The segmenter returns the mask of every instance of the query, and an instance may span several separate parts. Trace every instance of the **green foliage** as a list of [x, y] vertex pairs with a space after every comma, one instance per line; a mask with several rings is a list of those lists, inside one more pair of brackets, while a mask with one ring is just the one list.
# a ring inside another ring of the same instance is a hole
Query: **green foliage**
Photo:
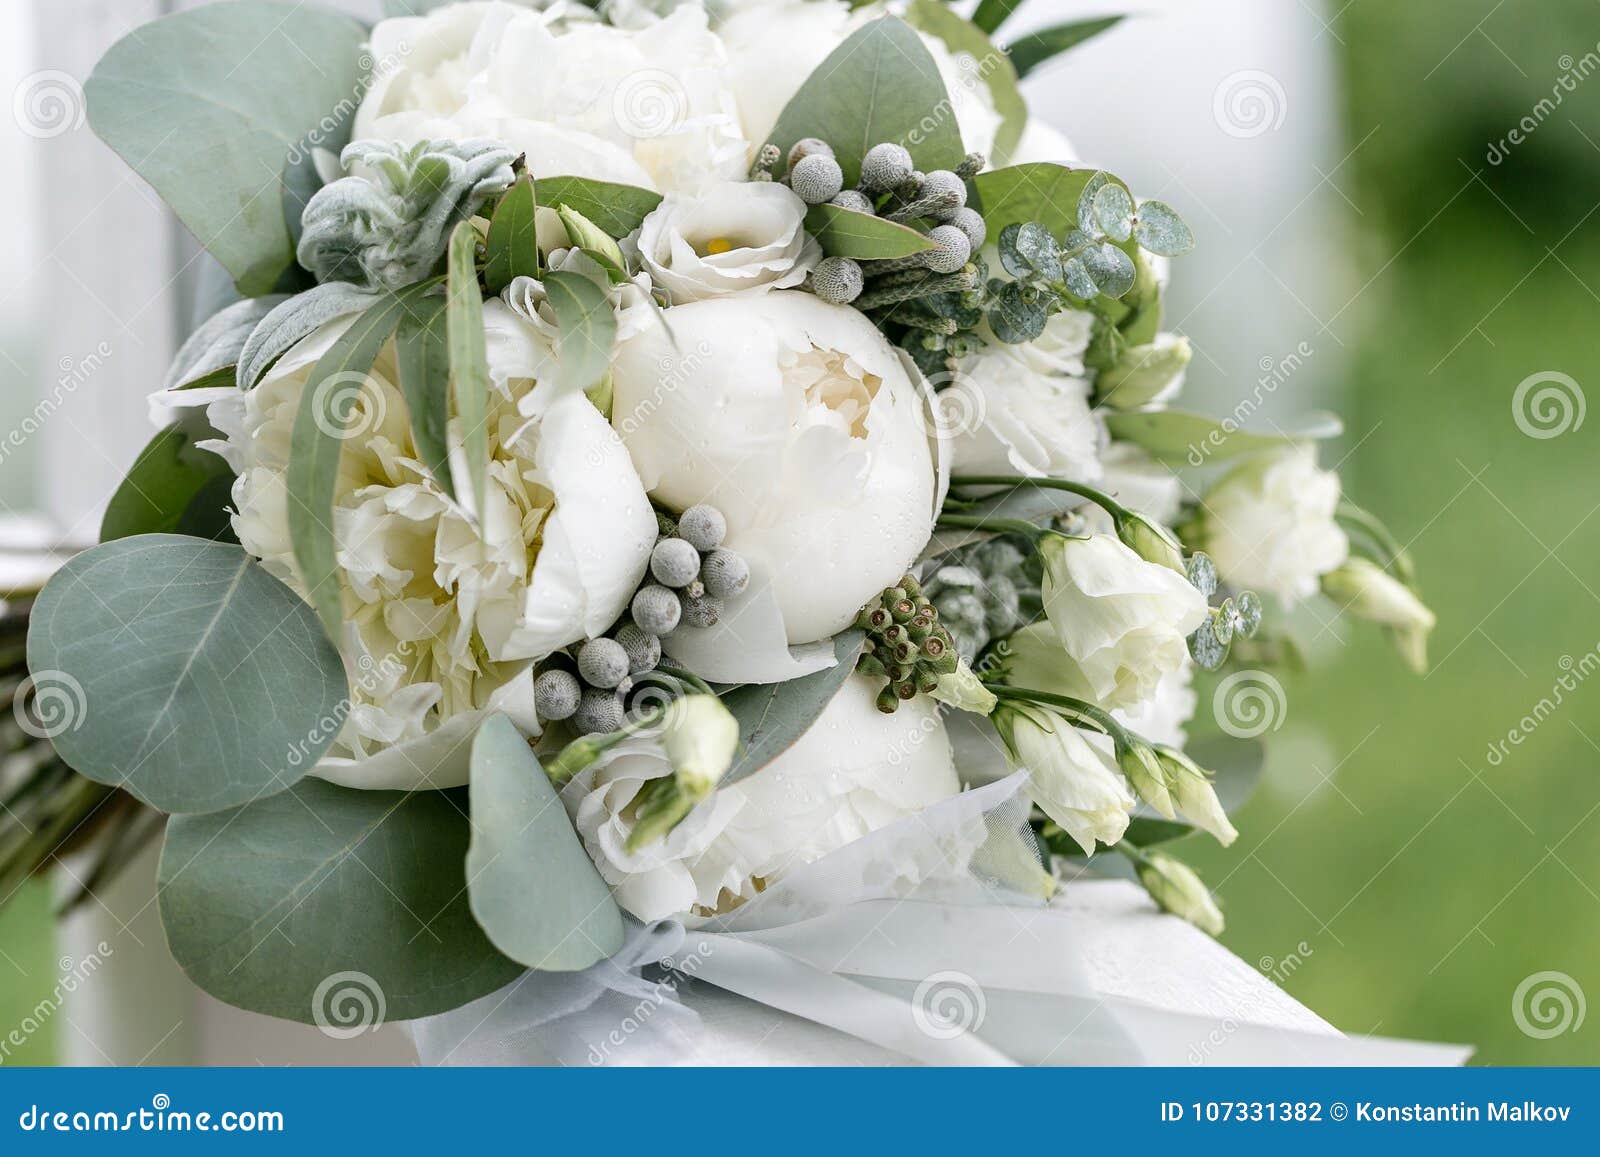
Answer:
[[1344, 427], [1336, 414], [1311, 411], [1292, 421], [1281, 422], [1272, 431], [1244, 431], [1230, 418], [1219, 419], [1175, 409], [1125, 411], [1105, 414], [1106, 425], [1114, 438], [1136, 443], [1158, 459], [1176, 465], [1200, 465], [1279, 446], [1287, 442], [1338, 438]]
[[499, 294], [518, 276], [537, 277], [539, 270], [539, 253], [535, 227], [537, 203], [534, 180], [525, 175], [502, 197], [492, 216], [486, 243], [487, 258], [484, 273], [485, 284], [490, 293]]
[[735, 759], [720, 783], [725, 787], [756, 773], [792, 746], [817, 719], [854, 670], [863, 639], [861, 631], [849, 630], [835, 637], [836, 665], [797, 679], [777, 683], [742, 686], [722, 694], [722, 702], [740, 724], [740, 744]]
[[616, 336], [616, 317], [606, 292], [588, 278], [574, 272], [553, 272], [545, 274], [544, 285], [550, 304], [556, 315], [560, 331], [556, 349], [560, 378], [566, 386], [586, 390], [598, 383], [607, 373]]
[[442, 489], [454, 499], [455, 491], [448, 456], [448, 429], [451, 371], [448, 331], [448, 298], [431, 295], [400, 316], [395, 339], [399, 387], [406, 401], [410, 427], [417, 454]]
[[453, 401], [460, 426], [467, 472], [467, 492], [472, 495], [474, 512], [481, 518], [485, 509], [489, 447], [487, 423], [489, 379], [488, 362], [483, 316], [483, 304], [476, 262], [478, 235], [470, 220], [459, 223], [449, 242], [447, 287], [446, 330]]
[[806, 230], [816, 238], [827, 255], [847, 257], [859, 260], [900, 258], [932, 248], [933, 244], [925, 235], [907, 226], [873, 215], [830, 204], [822, 204], [809, 207], [805, 221]]
[[304, 602], [236, 546], [156, 533], [107, 543], [77, 555], [50, 581], [34, 606], [28, 641], [28, 665], [42, 684], [62, 689], [69, 722], [52, 741], [71, 767], [96, 782], [121, 787], [160, 811], [208, 812], [283, 790], [304, 775], [335, 737], [348, 693], [342, 662]]
[[295, 263], [286, 201], [296, 222], [300, 212], [289, 188], [289, 172], [311, 143], [338, 152], [349, 130], [342, 123], [327, 132], [326, 119], [362, 87], [361, 49], [367, 31], [355, 20], [319, 7], [253, 0], [240, 0], [179, 13], [141, 27], [108, 50], [85, 85], [90, 123], [98, 134], [171, 205], [181, 220], [232, 275], [241, 293], [253, 297], [273, 291]]
[[522, 974], [523, 966], [497, 952], [472, 917], [464, 866], [470, 841], [466, 793], [346, 790], [312, 777], [275, 796], [212, 815], [175, 817], [168, 828], [159, 877], [159, 907], [172, 955], [200, 988], [237, 1007], [287, 1019], [329, 1025], [339, 985], [351, 984], [350, 996], [365, 989], [375, 1009], [380, 992], [383, 1017], [395, 1021], [442, 1013], [494, 991]]
[[905, 17], [912, 26], [942, 41], [952, 54], [964, 53], [972, 58], [977, 76], [984, 81], [1002, 121], [996, 134], [991, 163], [996, 163], [1010, 155], [1020, 139], [1028, 118], [1028, 108], [1018, 88], [1018, 73], [1009, 54], [994, 45], [983, 28], [956, 13], [941, 0], [912, 0]]
[[539, 203], [549, 207], [558, 208], [564, 205], [577, 210], [612, 238], [625, 237], [639, 227], [645, 217], [660, 203], [661, 194], [633, 186], [577, 177], [564, 176], [537, 179], [536, 188]]
[[1039, 66], [1071, 48], [1118, 24], [1125, 16], [1115, 15], [1072, 21], [1055, 25], [1019, 37], [1008, 42], [1007, 49], [1018, 78], [1026, 77]]
[[[219, 436], [201, 419], [177, 421], [160, 431], [139, 455], [109, 502], [99, 533], [102, 543], [146, 533], [170, 533], [236, 543], [227, 509], [235, 476], [223, 458], [195, 446], [196, 441]], [[232, 368], [223, 371], [229, 384], [233, 383]]]

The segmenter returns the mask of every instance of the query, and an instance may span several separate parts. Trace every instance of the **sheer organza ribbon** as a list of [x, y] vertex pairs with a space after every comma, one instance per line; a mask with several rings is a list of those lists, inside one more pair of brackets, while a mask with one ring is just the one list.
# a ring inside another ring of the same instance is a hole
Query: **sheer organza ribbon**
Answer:
[[[755, 899], [726, 915], [703, 921], [632, 924], [623, 950], [607, 961], [577, 973], [530, 972], [499, 991], [457, 1010], [408, 1025], [423, 1064], [671, 1064], [690, 1056], [705, 1029], [693, 1008], [695, 989], [703, 983], [833, 1028], [915, 1062], [936, 1065], [1096, 1065], [1193, 1063], [1195, 1041], [1225, 1040], [1219, 1059], [1226, 1064], [1454, 1064], [1467, 1052], [1446, 1046], [1337, 1036], [1173, 1011], [1099, 991], [1083, 956], [1076, 914], [1043, 901], [1044, 874], [1034, 851], [1021, 775], [1011, 777], [938, 804], [792, 872]], [[619, 1039], [624, 1028], [627, 1046], [614, 1057], [596, 1043]]]

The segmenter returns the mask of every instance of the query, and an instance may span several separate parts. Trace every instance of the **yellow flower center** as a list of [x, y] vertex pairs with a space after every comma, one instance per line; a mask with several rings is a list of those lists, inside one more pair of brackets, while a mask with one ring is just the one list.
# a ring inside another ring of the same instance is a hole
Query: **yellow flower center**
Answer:
[[718, 255], [731, 251], [735, 246], [733, 241], [725, 237], [715, 237], [706, 244], [706, 255]]

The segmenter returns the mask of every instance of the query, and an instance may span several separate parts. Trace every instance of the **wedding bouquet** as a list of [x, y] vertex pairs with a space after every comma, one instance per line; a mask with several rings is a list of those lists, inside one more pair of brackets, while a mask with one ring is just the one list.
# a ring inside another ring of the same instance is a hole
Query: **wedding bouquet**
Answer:
[[[1405, 553], [1373, 516], [1345, 502], [1314, 446], [1337, 422], [1258, 434], [1175, 407], [1191, 348], [1161, 326], [1168, 263], [1193, 245], [1180, 213], [1089, 164], [1025, 108], [1017, 79], [1114, 20], [1064, 25], [999, 43], [1011, 3], [983, 0], [970, 20], [937, 0], [869, 6], [828, 0], [405, 3], [372, 29], [310, 5], [233, 0], [156, 21], [112, 48], [87, 84], [93, 128], [161, 194], [231, 277], [237, 293], [190, 337], [150, 406], [161, 428], [109, 504], [100, 544], [67, 561], [31, 605], [18, 720], [55, 749], [7, 798], [55, 817], [57, 838], [12, 846], [6, 866], [30, 871], [92, 812], [165, 813], [159, 904], [172, 953], [197, 984], [237, 1007], [323, 1024], [353, 977], [394, 1021], [433, 1017], [526, 981], [662, 969], [661, 929], [764, 931], [865, 900], [952, 893], [1023, 906], [1049, 896], [1064, 860], [1123, 855], [1157, 904], [1216, 934], [1223, 918], [1202, 882], [1162, 845], [1197, 829], [1225, 843], [1259, 757], [1248, 730], [1188, 743], [1195, 668], [1252, 676], [1293, 657], [1276, 610], [1312, 596], [1385, 627], [1418, 669], [1432, 624]], [[763, 1000], [776, 980], [731, 949], [713, 981]]]

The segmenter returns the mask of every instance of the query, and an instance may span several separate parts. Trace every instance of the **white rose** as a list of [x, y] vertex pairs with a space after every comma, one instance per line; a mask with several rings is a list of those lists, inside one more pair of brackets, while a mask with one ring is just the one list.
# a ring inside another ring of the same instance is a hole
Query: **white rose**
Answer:
[[[1063, 653], [1054, 665], [1060, 686], [1073, 688], [1066, 693], [1112, 708], [1129, 708], [1152, 697], [1162, 679], [1187, 663], [1186, 638], [1206, 619], [1207, 601], [1183, 576], [1166, 567], [1144, 561], [1114, 537], [1101, 535], [1080, 539], [1049, 534], [1040, 545], [1045, 567], [1042, 592], [1046, 616]], [[1013, 665], [1013, 681], [1027, 687], [1025, 668]]]
[[726, 910], [797, 867], [812, 861], [960, 791], [942, 721], [934, 705], [920, 696], [888, 716], [876, 709], [877, 682], [852, 674], [816, 722], [791, 748], [753, 775], [714, 793], [663, 839], [630, 853], [626, 846], [633, 824], [631, 805], [645, 784], [673, 771], [660, 745], [648, 738], [632, 738], [615, 745], [563, 789], [562, 798], [587, 849], [624, 908], [644, 922], [689, 913], [703, 915]]
[[1339, 566], [1348, 556], [1348, 539], [1333, 517], [1341, 496], [1338, 474], [1318, 469], [1313, 445], [1298, 444], [1249, 456], [1218, 480], [1206, 493], [1198, 548], [1211, 555], [1221, 576], [1234, 586], [1275, 594], [1286, 606], [1317, 592], [1319, 577]]
[[[782, 618], [778, 638], [796, 644], [827, 639], [848, 625], [868, 599], [903, 576], [930, 538], [936, 503], [936, 477], [920, 377], [863, 314], [803, 292], [780, 291], [708, 300], [669, 309], [659, 324], [620, 346], [614, 364], [614, 424], [653, 499], [676, 510], [705, 501], [723, 511], [729, 527], [725, 545], [745, 556], [758, 580], [724, 618], [729, 647], [752, 647], [757, 603], [765, 598]], [[669, 652], [688, 662], [679, 647], [710, 632], [680, 631], [669, 640]], [[705, 678], [731, 679], [694, 667]]]
[[1030, 798], [1088, 854], [1094, 853], [1097, 842], [1108, 846], [1117, 843], [1125, 833], [1134, 801], [1115, 765], [1062, 717], [1030, 705], [1006, 702], [993, 719], [1015, 765], [1027, 770]]
[[[535, 386], [534, 377], [552, 356], [539, 334], [495, 300], [484, 311], [490, 371], [488, 486], [480, 530], [418, 460], [390, 342], [362, 384], [344, 443], [334, 498], [334, 531], [346, 626], [342, 645], [353, 690], [351, 715], [317, 773], [353, 787], [451, 787], [465, 781], [464, 737], [486, 710], [505, 710], [532, 731], [530, 663], [558, 648], [606, 630], [624, 610], [646, 567], [657, 529], [642, 485], [607, 422], [582, 394]], [[305, 383], [317, 360], [352, 323], [348, 318], [331, 324], [290, 350], [245, 398], [244, 420], [229, 433], [230, 448], [240, 464], [233, 524], [241, 542], [272, 573], [302, 592], [289, 533], [286, 477], [291, 433]]]
[[[735, 93], [746, 138], [756, 147], [767, 139], [788, 102], [796, 95], [816, 68], [857, 28], [883, 15], [882, 6], [868, 6], [855, 11], [841, 0], [759, 0], [738, 4], [716, 29], [727, 49], [731, 85]], [[966, 151], [990, 154], [1001, 120], [977, 60], [968, 53], [952, 53], [938, 38], [919, 32], [944, 82]]]
[[1086, 483], [1098, 482], [1102, 473], [1098, 454], [1104, 437], [1102, 426], [1089, 407], [1090, 384], [1085, 379], [1049, 374], [996, 346], [989, 346], [961, 361], [951, 381], [939, 394], [942, 422], [950, 432], [953, 471], [959, 474], [1021, 474], [1034, 477], [1051, 476]]
[[377, 74], [355, 117], [353, 137], [402, 140], [493, 138], [525, 153], [528, 169], [536, 176], [575, 175], [667, 190], [693, 188], [711, 180], [737, 178], [744, 170], [748, 145], [739, 127], [726, 56], [701, 7], [684, 4], [663, 19], [635, 28], [618, 28], [577, 16], [567, 4], [541, 12], [500, 2], [450, 5], [423, 16], [381, 21], [370, 38]]
[[799, 285], [822, 256], [819, 244], [804, 231], [806, 204], [788, 188], [771, 182], [722, 182], [694, 194], [670, 194], [644, 219], [637, 240], [640, 257], [656, 286], [666, 291], [670, 304], [682, 304], [746, 290], [785, 288]]

